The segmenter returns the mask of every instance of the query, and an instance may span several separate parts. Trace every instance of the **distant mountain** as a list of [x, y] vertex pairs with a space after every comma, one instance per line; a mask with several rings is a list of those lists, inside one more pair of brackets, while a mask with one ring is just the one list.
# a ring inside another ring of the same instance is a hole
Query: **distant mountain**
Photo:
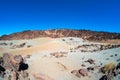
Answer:
[[78, 37], [82, 38], [86, 40], [97, 41], [111, 39], [120, 39], [120, 33], [113, 33], [105, 32], [101, 32], [86, 30], [74, 30], [64, 29], [60, 29], [56, 30], [58, 29], [54, 29], [52, 30], [44, 30], [46, 31], [40, 30], [31, 31], [29, 30], [25, 31], [11, 34], [9, 35], [2, 35], [0, 38], [0, 40], [13, 40], [28, 39], [33, 39], [43, 37], [60, 38], [61, 37]]

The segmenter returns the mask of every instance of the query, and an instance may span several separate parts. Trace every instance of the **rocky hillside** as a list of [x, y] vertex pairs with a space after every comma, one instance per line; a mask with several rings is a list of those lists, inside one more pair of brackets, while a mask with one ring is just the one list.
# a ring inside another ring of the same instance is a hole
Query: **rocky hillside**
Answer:
[[85, 39], [85, 40], [98, 41], [110, 39], [120, 39], [120, 33], [115, 33], [103, 32], [99, 32], [87, 30], [73, 30], [63, 29], [57, 30], [53, 29], [55, 30], [48, 30], [44, 31], [40, 30], [31, 31], [29, 30], [21, 32], [15, 33], [8, 35], [4, 35], [0, 37], [0, 40], [14, 40], [27, 39], [31, 39], [43, 37], [60, 38], [58, 37], [79, 37]]

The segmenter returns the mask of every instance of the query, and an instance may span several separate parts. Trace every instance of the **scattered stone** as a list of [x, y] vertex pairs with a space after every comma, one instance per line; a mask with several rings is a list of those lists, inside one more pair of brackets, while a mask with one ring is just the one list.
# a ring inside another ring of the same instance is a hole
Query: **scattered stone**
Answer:
[[9, 45], [6, 43], [0, 43], [0, 45], [5, 46]]
[[120, 62], [120, 58], [116, 60], [118, 61], [116, 62]]
[[90, 71], [94, 71], [94, 68], [92, 67], [88, 67], [87, 70]]
[[3, 59], [4, 58], [0, 57], [0, 62], [1, 66], [3, 63]]
[[80, 70], [75, 70], [71, 71], [72, 74], [79, 78], [82, 76], [85, 77], [87, 76], [88, 78], [88, 73], [86, 69], [78, 69]]
[[117, 56], [117, 54], [114, 55]]
[[105, 75], [103, 76], [98, 80], [108, 80], [106, 75]]
[[70, 38], [70, 40], [73, 40], [73, 38]]
[[66, 57], [67, 52], [56, 52], [49, 54], [57, 58]]
[[79, 78], [81, 78], [81, 75], [78, 70], [74, 70], [72, 71], [71, 72], [71, 73]]
[[4, 67], [0, 65], [0, 73], [3, 72], [5, 72], [5, 68]]
[[29, 45], [26, 47], [29, 48], [33, 46]]
[[86, 67], [85, 64], [80, 65], [83, 67]]
[[118, 63], [116, 67], [116, 69], [120, 69], [120, 63]]
[[91, 59], [89, 59], [86, 61], [84, 62], [89, 62], [90, 64], [94, 64], [95, 66], [95, 60]]
[[10, 45], [11, 46], [14, 44], [11, 42]]
[[82, 69], [78, 70], [81, 75], [85, 77], [86, 76], [88, 76], [88, 73], [86, 69]]
[[106, 60], [109, 60], [109, 58], [106, 58]]
[[107, 44], [109, 45], [101, 44], [91, 44], [87, 45], [89, 44], [85, 44], [83, 45], [79, 45], [73, 49], [78, 50], [80, 49], [82, 53], [83, 52], [95, 52], [109, 49], [120, 47], [119, 43], [118, 45], [116, 44], [117, 45]]
[[110, 57], [113, 57], [113, 55], [110, 55]]
[[24, 43], [17, 45], [13, 45], [11, 48], [11, 49], [22, 48], [27, 44], [25, 43]]
[[21, 48], [25, 46], [26, 44], [27, 43], [23, 43], [19, 45], [19, 48]]
[[62, 41], [65, 41], [65, 39], [62, 39]]

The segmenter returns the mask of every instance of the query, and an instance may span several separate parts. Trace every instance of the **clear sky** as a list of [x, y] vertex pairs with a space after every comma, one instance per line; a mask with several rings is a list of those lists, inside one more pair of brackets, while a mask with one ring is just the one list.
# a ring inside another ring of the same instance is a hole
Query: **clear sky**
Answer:
[[120, 33], [120, 0], [0, 0], [0, 35], [4, 34], [8, 34], [25, 30], [40, 30], [65, 28], [74, 29], [88, 29], [92, 30], [101, 31], [116, 32]]

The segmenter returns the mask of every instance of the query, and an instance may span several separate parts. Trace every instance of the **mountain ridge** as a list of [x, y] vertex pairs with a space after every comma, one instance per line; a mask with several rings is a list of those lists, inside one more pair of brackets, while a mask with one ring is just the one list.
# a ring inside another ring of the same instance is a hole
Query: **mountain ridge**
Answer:
[[66, 37], [79, 37], [85, 39], [85, 40], [98, 41], [110, 39], [120, 39], [120, 33], [114, 33], [108, 32], [98, 31], [84, 30], [83, 29], [81, 30], [65, 29], [54, 29], [50, 30], [27, 30], [20, 32], [13, 33], [8, 35], [4, 35], [0, 36], [0, 40], [13, 40], [28, 39], [33, 39], [43, 37], [57, 38]]

